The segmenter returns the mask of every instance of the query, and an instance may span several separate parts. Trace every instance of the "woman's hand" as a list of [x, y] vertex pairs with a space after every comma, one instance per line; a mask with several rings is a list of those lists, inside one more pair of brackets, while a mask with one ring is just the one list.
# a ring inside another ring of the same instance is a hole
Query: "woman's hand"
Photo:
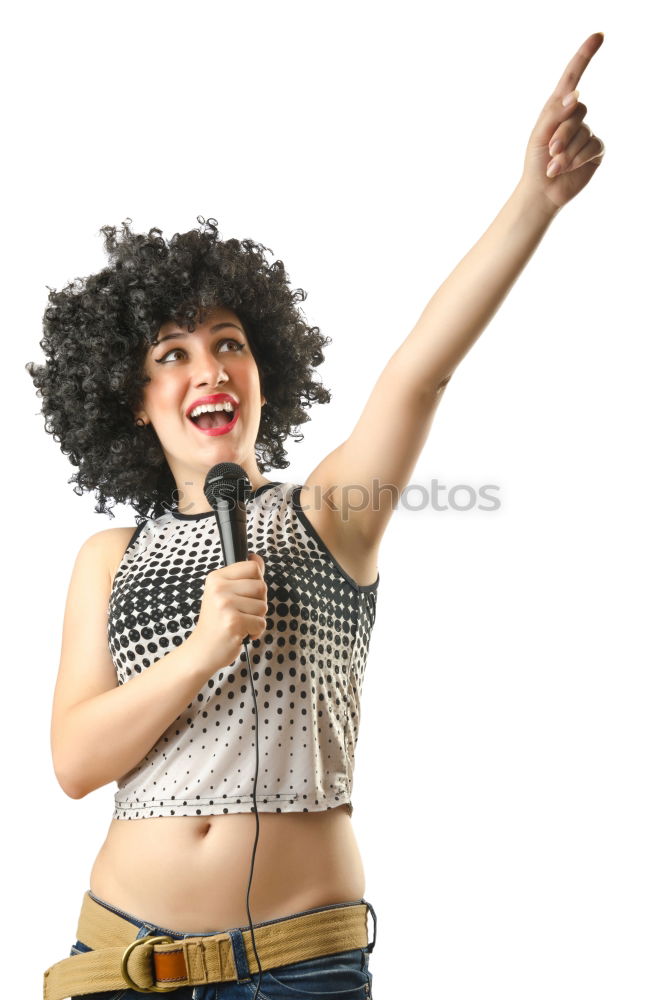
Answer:
[[209, 674], [230, 664], [239, 656], [244, 639], [247, 635], [252, 639], [258, 639], [266, 629], [266, 615], [268, 608], [268, 595], [263, 576], [265, 566], [263, 558], [257, 553], [250, 552], [247, 559], [210, 571], [206, 576], [198, 620], [195, 628], [187, 641], [199, 668]]
[[[595, 135], [583, 120], [587, 112], [587, 106], [577, 101], [577, 85], [584, 71], [604, 40], [603, 33], [593, 33], [580, 47], [567, 66], [551, 96], [544, 107], [531, 135], [526, 152], [524, 168], [519, 186], [554, 214], [585, 187], [601, 163], [605, 148], [604, 143]], [[564, 106], [563, 99], [572, 94], [572, 99]], [[549, 173], [558, 166], [557, 173]]]

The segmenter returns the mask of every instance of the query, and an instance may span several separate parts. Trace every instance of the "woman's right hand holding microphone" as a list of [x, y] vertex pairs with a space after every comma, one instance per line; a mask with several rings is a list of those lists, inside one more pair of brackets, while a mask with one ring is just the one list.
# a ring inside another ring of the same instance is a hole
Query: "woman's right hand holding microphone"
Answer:
[[187, 641], [192, 645], [196, 662], [208, 675], [232, 663], [239, 655], [245, 638], [256, 639], [266, 630], [267, 588], [263, 578], [264, 562], [259, 554], [250, 552], [247, 559], [211, 571], [206, 577], [197, 625]]

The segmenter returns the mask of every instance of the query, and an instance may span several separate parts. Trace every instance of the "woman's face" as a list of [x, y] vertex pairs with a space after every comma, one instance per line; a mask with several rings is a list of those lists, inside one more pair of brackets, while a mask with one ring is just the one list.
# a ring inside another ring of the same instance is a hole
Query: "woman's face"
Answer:
[[[143, 390], [142, 408], [134, 414], [152, 425], [182, 496], [198, 501], [203, 494], [204, 478], [211, 467], [221, 461], [235, 462], [245, 468], [254, 489], [265, 480], [257, 468], [255, 444], [261, 418], [261, 407], [265, 401], [261, 391], [259, 372], [241, 321], [233, 311], [219, 306], [208, 311], [203, 320], [192, 333], [172, 322], [166, 323], [159, 331], [156, 345], [148, 347], [143, 370], [150, 380]], [[187, 415], [198, 401], [220, 393], [228, 394], [238, 405], [232, 427], [225, 433], [206, 433]]]

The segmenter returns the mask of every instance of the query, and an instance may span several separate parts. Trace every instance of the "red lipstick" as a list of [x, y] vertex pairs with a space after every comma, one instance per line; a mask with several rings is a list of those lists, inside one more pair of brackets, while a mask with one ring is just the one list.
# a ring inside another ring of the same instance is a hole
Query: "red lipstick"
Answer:
[[[224, 393], [220, 393], [199, 398], [190, 405], [187, 410], [187, 417], [199, 432], [211, 436], [217, 436], [229, 433], [233, 428], [237, 422], [239, 410], [239, 404], [237, 400], [229, 394]], [[234, 408], [234, 413], [231, 421], [226, 424], [220, 425], [216, 427], [202, 428], [190, 417], [191, 412], [198, 406], [209, 404], [221, 403], [226, 401], [230, 402]]]

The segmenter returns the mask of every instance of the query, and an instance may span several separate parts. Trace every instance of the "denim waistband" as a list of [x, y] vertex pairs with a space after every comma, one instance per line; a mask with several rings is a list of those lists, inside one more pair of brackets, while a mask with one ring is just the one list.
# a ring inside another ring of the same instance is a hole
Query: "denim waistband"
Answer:
[[[146, 928], [146, 933], [160, 935], [167, 935], [177, 939], [192, 937], [210, 936], [232, 930], [245, 931], [251, 930], [249, 924], [236, 928], [222, 928], [218, 930], [209, 932], [178, 932], [168, 928], [161, 927], [118, 908], [96, 896], [92, 891], [88, 890], [89, 896], [97, 903], [127, 920], [139, 928]], [[364, 904], [368, 907], [372, 916], [374, 927], [373, 940], [367, 946], [367, 951], [372, 952], [376, 942], [377, 920], [373, 906], [364, 898], [363, 899], [339, 903], [331, 904], [293, 913], [286, 916], [253, 924], [254, 928], [273, 924], [303, 915], [339, 908]]]

